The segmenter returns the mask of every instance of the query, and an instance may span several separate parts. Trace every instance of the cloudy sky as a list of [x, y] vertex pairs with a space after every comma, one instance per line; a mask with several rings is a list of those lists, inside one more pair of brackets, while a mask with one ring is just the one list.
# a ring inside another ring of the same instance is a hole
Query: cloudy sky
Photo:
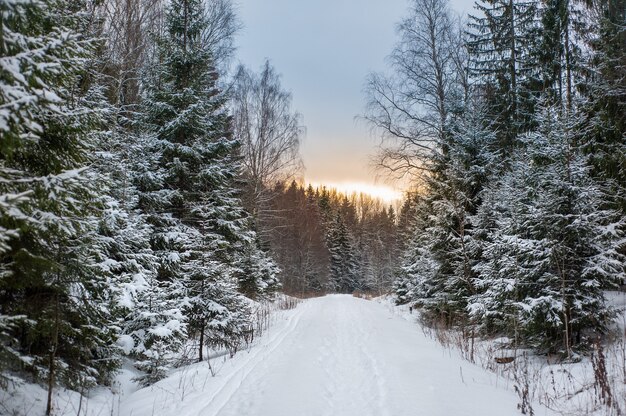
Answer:
[[[306, 168], [305, 177], [307, 181], [332, 184], [357, 183], [384, 185], [384, 179], [379, 179], [370, 162], [380, 140], [370, 134], [369, 126], [355, 117], [363, 112], [365, 102], [363, 88], [368, 72], [386, 70], [386, 57], [391, 51], [397, 39], [395, 28], [407, 9], [409, 0], [235, 0], [244, 27], [238, 38], [238, 59], [247, 66], [258, 69], [267, 57], [282, 76], [282, 86], [293, 93], [293, 105], [302, 115], [307, 131], [301, 150]], [[458, 10], [470, 10], [472, 0], [455, 0], [453, 7]]]

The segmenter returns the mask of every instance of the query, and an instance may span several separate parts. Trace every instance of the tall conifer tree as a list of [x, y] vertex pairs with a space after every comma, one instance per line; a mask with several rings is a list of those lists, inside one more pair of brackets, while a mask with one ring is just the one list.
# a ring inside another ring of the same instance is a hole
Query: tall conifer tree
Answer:
[[85, 35], [81, 12], [82, 2], [27, 0], [18, 2], [5, 2], [0, 6], [3, 28], [0, 38], [0, 220], [0, 329], [1, 333], [0, 360], [3, 368], [27, 370], [47, 381], [49, 391], [47, 413], [52, 412], [51, 389], [58, 380], [74, 387], [106, 381], [115, 365], [115, 351], [111, 348], [115, 335], [110, 325], [110, 311], [106, 306], [109, 286], [95, 266], [94, 258], [98, 256], [95, 228], [97, 222], [98, 196], [95, 190], [96, 173], [88, 168], [99, 119], [97, 111], [101, 97], [90, 89], [86, 67], [94, 43]]

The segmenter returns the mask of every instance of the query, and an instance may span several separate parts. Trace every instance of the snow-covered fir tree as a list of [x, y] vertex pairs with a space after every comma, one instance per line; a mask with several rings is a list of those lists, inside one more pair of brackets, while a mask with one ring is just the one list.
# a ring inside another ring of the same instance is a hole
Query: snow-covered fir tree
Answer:
[[[0, 254], [0, 324], [2, 339], [0, 361], [3, 369], [31, 372], [38, 379], [47, 381], [49, 391], [58, 382], [77, 388], [107, 381], [116, 366], [115, 333], [109, 307], [109, 283], [95, 264], [96, 259], [104, 257], [97, 232], [98, 212], [102, 207], [96, 189], [97, 172], [89, 168], [89, 154], [93, 149], [100, 118], [98, 113], [101, 97], [89, 82], [87, 67], [94, 43], [86, 34], [82, 12], [84, 2], [48, 1], [27, 1], [2, 4], [3, 30], [0, 39], [0, 100], [0, 144], [0, 228], [2, 236]], [[49, 398], [46, 413], [52, 411]]]
[[518, 133], [526, 131], [532, 126], [536, 93], [540, 88], [537, 71], [536, 54], [540, 40], [538, 35], [540, 26], [538, 12], [539, 2], [535, 0], [482, 0], [476, 3], [474, 11], [470, 14], [468, 47], [470, 54], [469, 70], [487, 107], [501, 144], [501, 151], [507, 154], [516, 146], [515, 140]]
[[248, 244], [239, 260], [238, 265], [237, 275], [239, 291], [252, 299], [271, 298], [276, 291], [280, 288], [280, 283], [278, 277], [280, 270], [271, 257], [260, 249], [256, 244]]
[[[236, 269], [248, 247], [254, 245], [255, 237], [248, 217], [235, 194], [235, 181], [239, 168], [237, 154], [238, 143], [231, 139], [230, 118], [225, 109], [226, 97], [216, 85], [218, 75], [214, 68], [213, 52], [206, 43], [203, 34], [207, 24], [203, 1], [198, 0], [176, 0], [167, 9], [164, 32], [158, 40], [155, 60], [148, 72], [142, 108], [144, 112], [142, 139], [145, 153], [137, 182], [140, 193], [138, 207], [149, 215], [148, 220], [153, 230], [151, 238], [152, 248], [159, 260], [155, 294], [166, 294], [161, 304], [150, 304], [153, 310], [144, 311], [158, 320], [147, 321], [151, 326], [144, 331], [160, 341], [155, 343], [161, 351], [145, 351], [141, 354], [147, 359], [158, 359], [162, 367], [164, 355], [173, 357], [181, 344], [179, 337], [185, 333], [199, 340], [198, 357], [202, 361], [205, 346], [236, 348], [249, 324], [248, 301], [237, 292]], [[268, 286], [275, 281], [275, 276], [265, 273], [263, 285]]]
[[394, 295], [398, 304], [412, 303], [424, 307], [428, 311], [434, 311], [441, 310], [441, 306], [445, 304], [445, 299], [441, 299], [437, 287], [436, 274], [439, 268], [438, 262], [432, 257], [432, 242], [428, 230], [429, 225], [428, 216], [429, 205], [423, 197], [416, 197], [411, 211], [415, 217], [411, 222], [411, 233], [402, 255], [401, 267], [394, 283]]
[[361, 288], [361, 282], [360, 269], [354, 245], [353, 239], [348, 230], [345, 220], [341, 214], [337, 213], [333, 221], [329, 224], [326, 239], [328, 248], [330, 255], [330, 271], [329, 290], [341, 293], [349, 293]]
[[[422, 306], [430, 313], [432, 318], [443, 318], [451, 324], [455, 315], [464, 315], [468, 297], [475, 292], [472, 267], [479, 261], [479, 246], [473, 238], [470, 217], [480, 206], [480, 192], [486, 183], [488, 169], [493, 168], [494, 158], [490, 151], [495, 141], [494, 134], [485, 126], [486, 118], [485, 112], [478, 107], [466, 112], [463, 118], [456, 122], [440, 154], [432, 160], [431, 174], [425, 178], [427, 194], [419, 199], [415, 209], [416, 218], [411, 242], [405, 252], [403, 262], [405, 277], [399, 276], [397, 300], [413, 301]], [[408, 290], [412, 293], [413, 299], [408, 298]]]
[[525, 151], [520, 151], [509, 174], [490, 190], [495, 194], [485, 198], [489, 201], [496, 202], [499, 206], [483, 252], [484, 262], [474, 267], [479, 276], [475, 281], [481, 292], [472, 297], [468, 308], [473, 316], [481, 318], [480, 324], [484, 329], [507, 333], [516, 344], [528, 345], [547, 351], [559, 351], [569, 357], [574, 350], [589, 344], [594, 333], [603, 334], [610, 322], [611, 310], [606, 304], [602, 290], [623, 273], [622, 259], [617, 251], [615, 242], [619, 239], [619, 215], [601, 207], [603, 197], [602, 190], [590, 179], [588, 163], [574, 143], [574, 121], [570, 114], [551, 107], [544, 107], [540, 113], [538, 130], [524, 136]]

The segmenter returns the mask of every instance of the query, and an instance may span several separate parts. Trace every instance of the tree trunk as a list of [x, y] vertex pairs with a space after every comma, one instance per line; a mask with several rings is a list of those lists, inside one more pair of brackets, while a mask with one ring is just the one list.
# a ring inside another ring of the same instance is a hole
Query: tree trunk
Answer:
[[200, 328], [199, 351], [199, 356], [198, 361], [201, 362], [203, 361], [203, 357], [204, 339], [204, 330], [205, 326], [204, 319], [201, 323]]
[[48, 388], [46, 411], [46, 416], [50, 416], [52, 412], [52, 397], [54, 384], [55, 372], [55, 362], [56, 354], [58, 347], [59, 318], [59, 305], [58, 292], [55, 296], [55, 309], [54, 332], [52, 342], [50, 349], [49, 358], [49, 365]]
[[509, 0], [510, 16], [510, 28], [511, 32], [510, 47], [511, 54], [510, 61], [510, 68], [509, 66], [511, 81], [510, 87], [511, 89], [511, 107], [515, 122], [518, 122], [517, 94], [516, 63], [517, 58], [516, 43], [515, 18], [515, 4], [513, 0]]

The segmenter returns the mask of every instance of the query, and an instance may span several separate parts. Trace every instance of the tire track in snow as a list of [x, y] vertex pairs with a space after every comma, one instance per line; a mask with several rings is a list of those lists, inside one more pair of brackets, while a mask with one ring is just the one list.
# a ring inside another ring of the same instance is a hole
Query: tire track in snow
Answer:
[[[190, 393], [185, 401], [154, 409], [152, 403], [157, 399], [153, 389], [143, 389], [130, 396], [122, 415], [129, 416], [305, 416], [400, 416], [420, 414], [432, 416], [495, 416], [516, 415], [517, 394], [494, 385], [492, 376], [480, 368], [453, 357], [443, 356], [441, 347], [418, 330], [415, 324], [393, 314], [384, 305], [348, 296], [333, 295], [306, 301], [267, 332], [247, 355], [240, 354], [226, 366], [222, 377], [211, 378], [205, 386]], [[159, 382], [160, 389], [167, 388], [173, 392], [180, 391], [180, 374]], [[554, 414], [538, 405], [535, 413], [542, 416]], [[459, 377], [459, 367], [463, 370], [464, 379]]]
[[333, 343], [326, 337], [323, 341], [323, 345], [318, 350], [319, 354], [317, 359], [318, 363], [328, 378], [328, 382], [324, 384], [324, 390], [323, 397], [328, 407], [328, 412], [324, 415], [330, 416], [334, 416], [334, 401], [335, 393], [338, 387], [329, 368], [333, 368], [336, 367], [336, 358], [332, 351]]
[[[372, 377], [376, 384], [377, 406], [378, 409], [377, 416], [389, 416], [387, 404], [386, 386], [387, 384], [381, 371], [380, 370], [379, 364], [375, 357], [368, 348], [371, 337], [371, 332], [366, 331], [362, 325], [357, 325], [360, 338], [362, 341], [359, 345], [360, 350], [364, 355], [369, 363], [372, 373]], [[364, 314], [366, 308], [360, 307], [360, 313]]]
[[[330, 392], [326, 398], [330, 406], [325, 416], [334, 416], [348, 414], [358, 414], [364, 416], [384, 416], [388, 413], [385, 408], [383, 386], [381, 382], [381, 375], [371, 353], [367, 350], [366, 346], [370, 339], [371, 335], [363, 326], [367, 324], [363, 319], [363, 308], [346, 305], [344, 300], [338, 300], [337, 318], [332, 321], [328, 332], [332, 337], [325, 338], [325, 345], [331, 346], [333, 352], [325, 366], [324, 371], [327, 376], [326, 391]], [[362, 302], [352, 298], [350, 302]]]
[[[298, 324], [302, 316], [309, 305], [305, 301], [289, 319], [289, 324], [273, 337], [269, 343], [258, 349], [256, 353], [250, 354], [250, 357], [239, 365], [237, 369], [227, 378], [222, 386], [209, 400], [208, 405], [204, 407], [198, 412], [198, 416], [214, 415], [218, 415], [227, 404], [241, 386], [250, 373], [277, 349], [281, 346], [282, 342], [287, 338]], [[246, 365], [251, 362], [255, 363], [250, 366]]]

